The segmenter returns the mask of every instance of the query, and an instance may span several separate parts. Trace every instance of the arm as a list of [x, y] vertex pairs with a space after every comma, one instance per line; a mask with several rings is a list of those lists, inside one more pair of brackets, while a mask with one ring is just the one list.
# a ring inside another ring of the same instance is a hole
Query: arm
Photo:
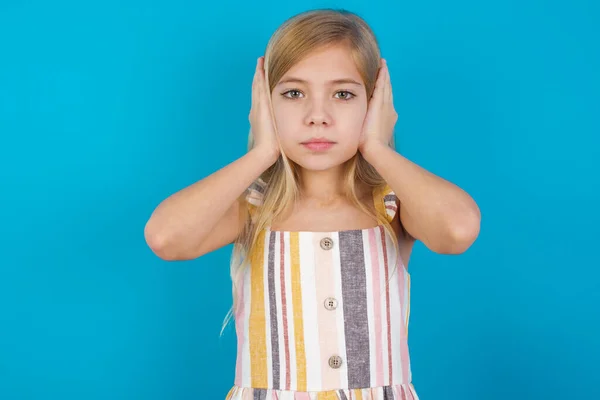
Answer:
[[242, 229], [247, 215], [241, 208], [237, 200], [259, 175], [275, 162], [277, 154], [261, 148], [254, 148], [237, 160], [199, 181], [171, 195], [160, 203], [146, 223], [144, 232], [146, 241], [155, 254], [166, 260], [177, 260], [192, 259], [232, 242]]
[[364, 148], [362, 152], [364, 157], [380, 174], [396, 194], [400, 202], [400, 219], [405, 229], [412, 237], [421, 241], [432, 251], [444, 254], [458, 254], [467, 250], [479, 235], [481, 213], [474, 200], [465, 192], [455, 185], [429, 172], [410, 161], [386, 145], [377, 142], [373, 142]]

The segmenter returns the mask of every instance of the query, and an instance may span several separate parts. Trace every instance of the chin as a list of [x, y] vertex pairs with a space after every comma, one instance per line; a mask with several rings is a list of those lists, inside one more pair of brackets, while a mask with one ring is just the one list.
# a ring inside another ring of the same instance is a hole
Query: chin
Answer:
[[300, 157], [296, 155], [287, 155], [288, 158], [299, 166], [307, 170], [314, 171], [323, 171], [340, 166], [352, 158], [357, 153], [355, 152], [352, 154], [344, 156], [329, 154], [324, 154], [304, 155]]

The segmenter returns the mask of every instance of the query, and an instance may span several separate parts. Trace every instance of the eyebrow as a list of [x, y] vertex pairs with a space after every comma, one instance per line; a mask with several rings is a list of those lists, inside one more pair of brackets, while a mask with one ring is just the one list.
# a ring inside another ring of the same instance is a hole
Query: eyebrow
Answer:
[[[349, 78], [341, 78], [343, 79], [338, 79], [327, 81], [326, 84], [351, 84], [355, 85], [362, 86], [362, 84], [353, 79]], [[280, 81], [277, 85], [278, 86], [287, 83], [297, 83], [309, 85], [307, 81], [302, 79], [293, 77], [289, 77]]]

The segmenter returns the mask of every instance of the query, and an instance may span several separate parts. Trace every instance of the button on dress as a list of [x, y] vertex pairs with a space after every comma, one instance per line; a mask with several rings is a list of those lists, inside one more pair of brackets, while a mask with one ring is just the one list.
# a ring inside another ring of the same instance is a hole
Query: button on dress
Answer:
[[[399, 254], [394, 251], [392, 240], [381, 225], [371, 228], [329, 232], [277, 231], [266, 228], [259, 234], [258, 245], [249, 257], [237, 287], [234, 316], [237, 339], [237, 354], [234, 385], [227, 394], [226, 400], [332, 400], [336, 399], [395, 400], [419, 400], [412, 381], [407, 338], [410, 307], [410, 276]], [[392, 220], [398, 210], [397, 196], [388, 186], [373, 191], [375, 206], [385, 211], [388, 221]], [[265, 184], [260, 178], [248, 190], [246, 198], [251, 212], [260, 206]]]

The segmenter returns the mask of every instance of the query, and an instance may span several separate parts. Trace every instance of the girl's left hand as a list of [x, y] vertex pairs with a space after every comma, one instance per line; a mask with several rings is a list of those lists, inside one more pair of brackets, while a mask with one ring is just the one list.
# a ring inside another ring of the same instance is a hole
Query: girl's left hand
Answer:
[[367, 113], [363, 125], [358, 150], [364, 154], [365, 149], [372, 144], [381, 144], [388, 146], [393, 134], [394, 128], [398, 118], [398, 115], [393, 106], [393, 97], [391, 84], [387, 62], [382, 58], [374, 91], [369, 103]]

